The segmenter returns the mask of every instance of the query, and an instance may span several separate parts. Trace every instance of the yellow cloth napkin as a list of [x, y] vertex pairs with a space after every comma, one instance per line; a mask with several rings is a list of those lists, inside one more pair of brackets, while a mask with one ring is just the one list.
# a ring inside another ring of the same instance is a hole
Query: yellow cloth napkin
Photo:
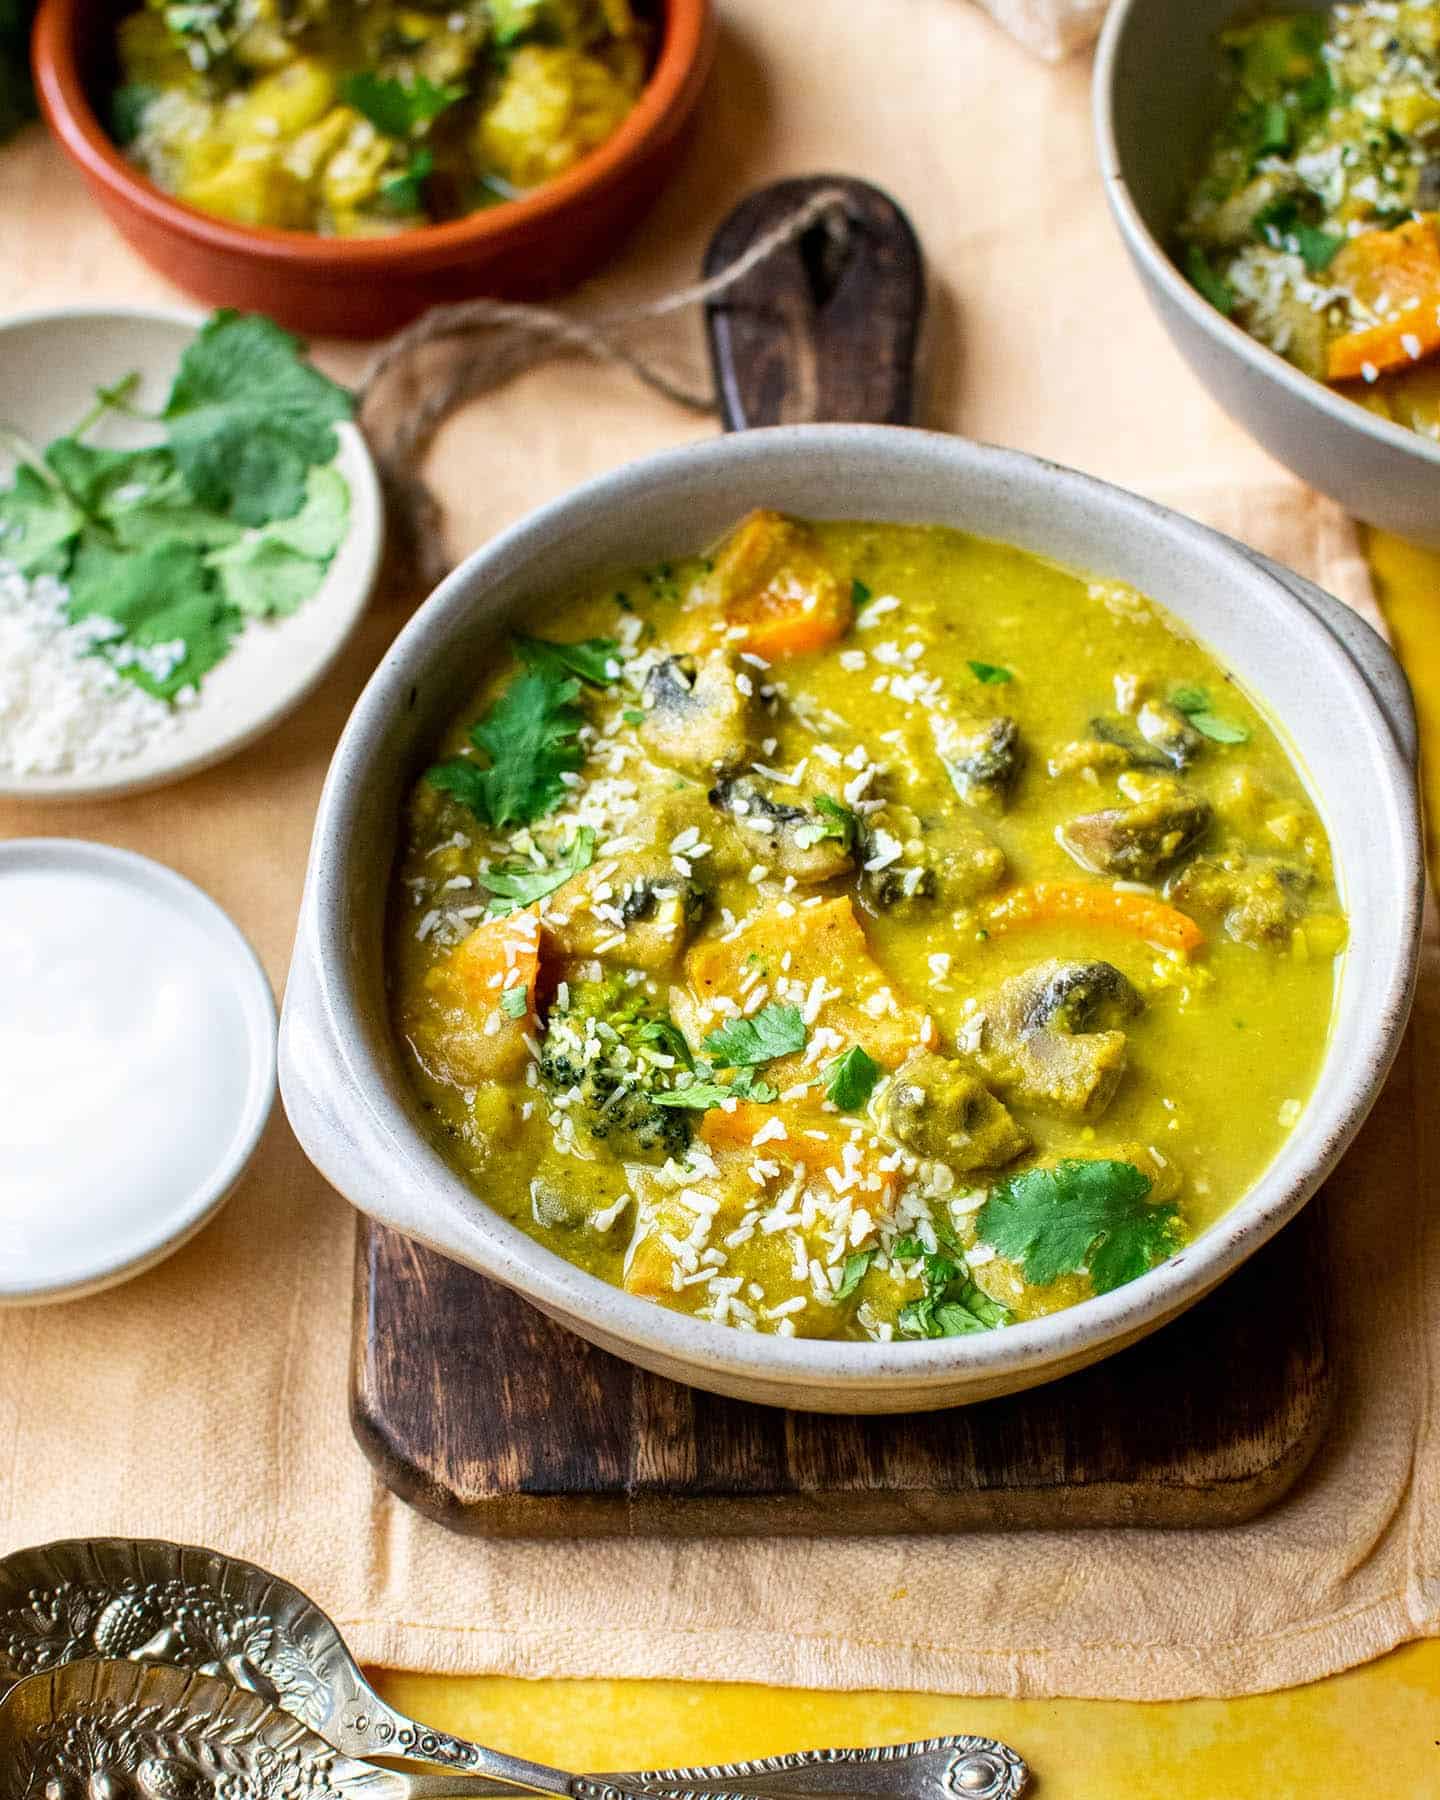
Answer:
[[[1234, 1532], [989, 1535], [947, 1539], [491, 1544], [451, 1537], [379, 1488], [351, 1438], [345, 1417], [354, 1219], [309, 1168], [278, 1113], [249, 1179], [218, 1222], [161, 1268], [110, 1294], [67, 1306], [0, 1315], [0, 1549], [71, 1533], [126, 1532], [204, 1542], [256, 1559], [308, 1587], [367, 1659], [434, 1671], [731, 1678], [822, 1686], [1154, 1697], [1227, 1693], [1310, 1680], [1440, 1626], [1440, 1454], [1435, 1363], [1440, 1144], [1432, 1097], [1440, 1056], [1440, 975], [1431, 967], [1408, 1048], [1365, 1136], [1330, 1186], [1342, 1405], [1325, 1448], [1293, 1499], [1266, 1518]], [[861, 0], [828, 9], [727, 0], [719, 70], [698, 133], [656, 215], [597, 297], [615, 306], [692, 278], [705, 237], [742, 191], [781, 174], [850, 169], [886, 185], [912, 211], [934, 275], [928, 423], [1030, 448], [1157, 491], [1319, 579], [1374, 616], [1350, 528], [1241, 438], [1200, 391], [1151, 320], [1106, 219], [1089, 143], [1083, 63], [1047, 70], [954, 0]], [[410, 602], [380, 601], [340, 669], [296, 718], [231, 763], [171, 790], [108, 805], [0, 810], [0, 832], [80, 834], [130, 846], [173, 865], [208, 889], [251, 935], [279, 990], [285, 976], [315, 797], [344, 715]], [[637, 390], [619, 372], [559, 364], [537, 370], [453, 421], [432, 459], [457, 551], [590, 472], [711, 428]], [[166, 296], [93, 213], [57, 157], [37, 135], [0, 155], [7, 213], [0, 307]], [[354, 372], [356, 352], [324, 350], [329, 367]]]

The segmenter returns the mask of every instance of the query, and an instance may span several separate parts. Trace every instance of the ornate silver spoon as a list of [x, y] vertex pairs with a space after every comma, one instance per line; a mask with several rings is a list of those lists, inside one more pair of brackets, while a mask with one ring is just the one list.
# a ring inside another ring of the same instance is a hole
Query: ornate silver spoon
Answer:
[[367, 1683], [333, 1623], [302, 1591], [249, 1563], [208, 1550], [157, 1541], [112, 1538], [68, 1540], [17, 1552], [0, 1560], [0, 1686], [91, 1659], [128, 1659], [131, 1664], [162, 1664], [222, 1679], [292, 1717], [332, 1749], [350, 1757], [380, 1756], [428, 1762], [469, 1774], [468, 1795], [500, 1794], [515, 1786], [595, 1799], [623, 1788], [644, 1795], [684, 1795], [690, 1800], [717, 1789], [772, 1800], [801, 1800], [805, 1796], [914, 1800], [1003, 1800], [1022, 1791], [1027, 1769], [1016, 1753], [993, 1740], [961, 1735], [878, 1749], [810, 1751], [731, 1765], [574, 1777], [424, 1727], [387, 1705]]
[[[21, 1681], [0, 1704], [0, 1800], [471, 1800], [478, 1784], [462, 1775], [410, 1775], [344, 1756], [285, 1712], [217, 1678], [171, 1667], [110, 1660], [76, 1662]], [[957, 1740], [945, 1777], [922, 1788], [937, 1800], [1015, 1800], [1026, 1782], [1024, 1764], [983, 1740]], [[868, 1752], [869, 1792], [878, 1799], [897, 1792], [889, 1765]], [[605, 1777], [576, 1781], [588, 1800], [623, 1800], [623, 1790]], [[825, 1761], [796, 1792], [828, 1792]], [[706, 1789], [703, 1800], [744, 1800], [725, 1786]], [[966, 1747], [985, 1744], [983, 1761]]]
[[[476, 1785], [461, 1775], [408, 1775], [343, 1756], [293, 1718], [255, 1695], [208, 1676], [182, 1669], [109, 1660], [76, 1662], [26, 1679], [11, 1689], [0, 1706], [0, 1800], [470, 1800]], [[1024, 1767], [996, 1761], [988, 1785], [936, 1787], [935, 1796], [983, 1795], [986, 1800], [1014, 1800], [1024, 1786]], [[585, 1789], [593, 1800], [620, 1800], [621, 1789], [598, 1781]], [[872, 1794], [892, 1794], [881, 1765], [872, 1765], [878, 1778]], [[738, 1800], [734, 1795], [715, 1790], [706, 1800]]]

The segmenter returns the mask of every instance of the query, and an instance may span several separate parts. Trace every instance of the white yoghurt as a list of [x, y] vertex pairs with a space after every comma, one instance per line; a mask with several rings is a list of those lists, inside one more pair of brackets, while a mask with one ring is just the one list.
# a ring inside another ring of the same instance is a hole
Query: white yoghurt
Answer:
[[223, 1197], [250, 1155], [273, 1093], [273, 1006], [257, 965], [235, 928], [200, 892], [151, 862], [76, 842], [21, 842], [0, 853], [0, 1298], [29, 1298], [90, 1286], [152, 1259], [192, 1231]]

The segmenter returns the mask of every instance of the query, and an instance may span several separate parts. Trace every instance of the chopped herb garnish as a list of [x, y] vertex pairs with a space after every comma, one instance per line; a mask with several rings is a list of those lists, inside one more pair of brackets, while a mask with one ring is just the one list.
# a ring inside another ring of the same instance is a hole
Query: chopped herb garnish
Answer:
[[1248, 728], [1238, 722], [1227, 719], [1212, 712], [1208, 694], [1198, 687], [1181, 687], [1172, 692], [1171, 703], [1186, 716], [1194, 729], [1213, 741], [1224, 744], [1240, 744], [1248, 741], [1250, 736]]
[[978, 680], [985, 684], [995, 685], [1010, 683], [1013, 679], [1013, 673], [1005, 667], [975, 660], [969, 660], [967, 665]]
[[385, 135], [403, 139], [422, 131], [451, 106], [465, 97], [466, 89], [458, 84], [437, 84], [420, 74], [409, 82], [380, 76], [373, 71], [365, 70], [350, 75], [342, 85], [342, 98]]
[[709, 1080], [697, 1080], [684, 1087], [679, 1087], [652, 1095], [654, 1105], [664, 1108], [703, 1111], [716, 1107], [732, 1097], [729, 1087], [724, 1084]]
[[503, 991], [500, 998], [501, 1012], [510, 1019], [517, 1019], [526, 1015], [529, 1009], [528, 995], [525, 986], [514, 986]]
[[638, 1027], [635, 1036], [642, 1042], [657, 1044], [665, 1054], [672, 1056], [687, 1069], [694, 1069], [694, 1059], [687, 1040], [673, 1019], [667, 1017], [648, 1020]]
[[492, 897], [486, 913], [491, 917], [498, 917], [530, 905], [556, 891], [593, 863], [596, 835], [592, 827], [580, 826], [569, 847], [556, 864], [540, 869], [530, 865], [516, 864], [493, 868], [483, 873], [480, 879]]
[[602, 687], [612, 685], [618, 677], [618, 645], [614, 640], [599, 638], [570, 643], [557, 642], [520, 635], [512, 637], [514, 651], [527, 668], [554, 678], [572, 675], [593, 686]]
[[871, 1249], [856, 1252], [850, 1255], [843, 1265], [841, 1282], [833, 1297], [838, 1301], [848, 1299], [858, 1288], [868, 1270], [876, 1252]]
[[831, 1064], [826, 1090], [827, 1098], [844, 1112], [857, 1112], [864, 1107], [883, 1072], [880, 1066], [858, 1045], [853, 1045]]
[[851, 585], [851, 600], [853, 609], [858, 610], [870, 601], [872, 597], [872, 590], [861, 580], [854, 578]]
[[1233, 315], [1235, 304], [1234, 292], [1227, 280], [1213, 268], [1204, 250], [1197, 244], [1191, 243], [1186, 250], [1186, 273], [1191, 283], [1210, 304], [1227, 317]]
[[752, 1067], [741, 1067], [732, 1079], [730, 1091], [733, 1096], [759, 1103], [771, 1103], [778, 1099], [778, 1091], [773, 1085], [757, 1078]]
[[424, 185], [435, 169], [435, 153], [427, 146], [421, 146], [412, 154], [404, 168], [388, 175], [381, 181], [378, 191], [378, 199], [382, 209], [393, 215], [407, 217], [425, 211]]
[[837, 840], [848, 850], [853, 849], [857, 838], [858, 822], [856, 814], [848, 807], [826, 794], [818, 794], [814, 802], [815, 811], [820, 817], [821, 827], [818, 841]]
[[791, 1004], [770, 1003], [762, 1007], [753, 1017], [737, 1019], [711, 1032], [705, 1040], [705, 1048], [720, 1067], [762, 1064], [776, 1058], [802, 1051], [807, 1040], [807, 1028], [799, 1008]]
[[642, 709], [626, 708], [621, 715], [625, 723], [633, 727], [637, 727], [645, 723], [646, 714]]
[[467, 758], [454, 758], [433, 766], [425, 774], [431, 785], [453, 796], [484, 823], [496, 829], [532, 823], [558, 808], [568, 791], [562, 776], [578, 771], [584, 759], [577, 737], [585, 716], [575, 704], [581, 690], [581, 679], [532, 668], [510, 682], [483, 718], [470, 729], [470, 741], [489, 761], [483, 765]]
[[1008, 1325], [1012, 1316], [1007, 1308], [984, 1292], [972, 1279], [957, 1252], [957, 1258], [925, 1252], [917, 1239], [900, 1239], [894, 1250], [898, 1256], [903, 1243], [911, 1253], [924, 1254], [925, 1295], [901, 1308], [896, 1322], [902, 1336], [935, 1339], [974, 1334]]
[[1151, 1180], [1131, 1163], [1106, 1159], [1066, 1159], [1049, 1168], [1034, 1168], [1004, 1179], [991, 1193], [977, 1217], [977, 1239], [1021, 1265], [1027, 1282], [1045, 1286], [1065, 1275], [1088, 1272], [1096, 1294], [1104, 1294], [1139, 1277], [1179, 1246], [1180, 1218], [1174, 1205], [1150, 1203]]
[[[116, 628], [96, 649], [119, 673], [158, 698], [171, 699], [199, 682], [228, 652], [248, 616], [290, 614], [319, 587], [348, 526], [349, 492], [343, 477], [328, 465], [339, 450], [333, 425], [351, 414], [351, 396], [301, 360], [297, 341], [267, 320], [222, 311], [205, 325], [185, 350], [163, 413], [154, 419], [134, 409], [135, 375], [98, 390], [97, 403], [75, 432], [52, 442], [43, 454], [12, 438], [18, 472], [0, 494], [0, 546], [23, 575], [54, 575], [68, 588], [68, 619], [109, 618]], [[163, 430], [167, 440], [135, 449], [109, 449], [84, 442], [86, 432], [110, 411], [122, 411]]]

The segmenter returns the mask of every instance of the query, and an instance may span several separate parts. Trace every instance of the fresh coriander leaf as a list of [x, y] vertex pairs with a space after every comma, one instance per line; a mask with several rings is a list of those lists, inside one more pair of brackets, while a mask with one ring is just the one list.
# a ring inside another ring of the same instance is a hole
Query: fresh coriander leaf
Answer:
[[9, 488], [0, 492], [0, 561], [11, 563], [27, 576], [63, 573], [72, 546], [85, 522], [84, 514], [58, 485], [45, 479], [34, 469], [21, 463]]
[[836, 1301], [847, 1299], [858, 1289], [875, 1255], [875, 1251], [871, 1249], [854, 1253], [847, 1258], [843, 1266], [841, 1282], [834, 1295]]
[[857, 1112], [864, 1107], [883, 1072], [880, 1066], [858, 1045], [853, 1045], [831, 1064], [826, 1092], [828, 1098], [844, 1112]]
[[582, 825], [577, 830], [568, 850], [556, 864], [541, 870], [524, 863], [495, 867], [483, 873], [480, 880], [492, 897], [487, 908], [487, 916], [498, 917], [530, 905], [556, 891], [590, 866], [594, 857], [596, 834], [592, 827]]
[[705, 1039], [704, 1047], [718, 1065], [725, 1067], [760, 1064], [802, 1050], [807, 1040], [807, 1029], [799, 1008], [791, 1004], [771, 1003], [762, 1007], [753, 1017], [737, 1019], [711, 1032]]
[[953, 1337], [996, 1329], [1010, 1323], [1011, 1315], [1008, 1309], [988, 1295], [973, 1280], [965, 1279], [953, 1288], [948, 1298], [936, 1304], [933, 1315], [938, 1337]]
[[618, 677], [618, 645], [613, 639], [599, 638], [570, 643], [555, 642], [516, 634], [512, 641], [516, 654], [527, 668], [555, 679], [574, 676], [591, 685], [599, 687], [611, 686]]
[[658, 1044], [664, 1053], [672, 1056], [688, 1070], [694, 1070], [694, 1058], [684, 1034], [670, 1017], [645, 1020], [634, 1033], [639, 1041]]
[[1013, 679], [1013, 674], [1009, 669], [981, 661], [969, 660], [967, 665], [978, 680], [985, 684], [995, 685], [1010, 683]]
[[105, 527], [117, 545], [137, 551], [165, 541], [178, 541], [207, 550], [237, 541], [243, 529], [231, 519], [195, 503], [168, 448], [159, 446], [123, 451], [94, 447], [72, 437], [56, 440], [46, 451], [46, 462], [76, 503], [93, 519]]
[[378, 188], [378, 199], [383, 210], [396, 216], [411, 216], [425, 211], [424, 184], [435, 171], [434, 152], [427, 146], [421, 146], [412, 155], [404, 168], [385, 177]]
[[1203, 735], [1216, 742], [1227, 744], [1239, 744], [1249, 741], [1250, 733], [1247, 727], [1205, 711], [1194, 711], [1187, 715], [1192, 726]]
[[349, 525], [349, 490], [338, 470], [327, 466], [309, 471], [306, 503], [297, 515], [250, 532], [233, 543], [212, 553], [206, 561], [217, 573], [227, 598], [244, 613], [258, 617], [288, 616], [317, 591]]
[[1212, 265], [1204, 250], [1197, 243], [1187, 246], [1185, 268], [1188, 279], [1207, 301], [1226, 317], [1232, 316], [1235, 308], [1234, 292], [1229, 283]]
[[195, 501], [248, 525], [262, 525], [295, 515], [304, 503], [309, 469], [333, 461], [339, 447], [334, 426], [352, 415], [352, 395], [301, 359], [299, 342], [268, 319], [223, 310], [212, 317], [185, 351], [164, 412], [170, 448]]
[[1131, 1163], [1107, 1159], [1067, 1159], [1050, 1168], [1035, 1168], [1007, 1178], [992, 1191], [977, 1217], [978, 1240], [1022, 1265], [1027, 1281], [1044, 1286], [1087, 1268], [1096, 1294], [1104, 1294], [1138, 1277], [1176, 1248], [1180, 1240], [1179, 1214], [1173, 1205], [1149, 1203], [1150, 1179]]
[[463, 803], [484, 823], [496, 828], [531, 823], [556, 809], [568, 791], [561, 776], [579, 770], [584, 756], [576, 738], [585, 717], [574, 703], [582, 686], [576, 677], [558, 681], [545, 674], [530, 670], [509, 683], [489, 711], [470, 731], [471, 742], [489, 759], [486, 767], [465, 759], [453, 759], [430, 768], [425, 779]]
[[899, 1260], [908, 1261], [926, 1255], [924, 1243], [914, 1234], [906, 1234], [895, 1241], [892, 1251], [893, 1256]]
[[405, 138], [423, 130], [451, 106], [466, 97], [465, 86], [457, 84], [437, 85], [422, 74], [410, 82], [380, 76], [372, 71], [360, 71], [348, 77], [342, 85], [342, 98], [388, 137]]
[[630, 708], [623, 711], [622, 716], [625, 723], [633, 727], [637, 727], [644, 724], [647, 714], [642, 710]]
[[851, 585], [851, 596], [852, 608], [857, 611], [872, 599], [872, 590], [861, 580], [854, 578]]
[[652, 1095], [653, 1103], [661, 1107], [701, 1111], [708, 1110], [721, 1104], [732, 1096], [729, 1088], [724, 1084], [703, 1080], [690, 1083], [687, 1087], [673, 1089]]
[[525, 1016], [529, 1009], [529, 1000], [525, 986], [519, 985], [505, 989], [500, 996], [500, 1005], [503, 1016], [512, 1019], [518, 1019]]
[[92, 529], [83, 535], [66, 579], [70, 594], [69, 615], [72, 620], [97, 615], [114, 620], [120, 632], [103, 653], [121, 673], [158, 698], [171, 699], [181, 690], [196, 683], [225, 656], [242, 624], [241, 615], [222, 598], [195, 547], [175, 541], [157, 543], [137, 552], [114, 547]]
[[822, 828], [819, 841], [830, 839], [838, 840], [847, 850], [854, 848], [858, 832], [858, 822], [856, 814], [849, 808], [826, 793], [815, 796], [814, 807], [821, 820]]
[[732, 1079], [730, 1091], [735, 1097], [765, 1104], [771, 1103], [778, 1099], [778, 1091], [773, 1085], [756, 1077], [753, 1068], [745, 1067], [740, 1069]]
[[1203, 688], [1192, 686], [1183, 686], [1172, 691], [1171, 703], [1186, 716], [1197, 731], [1217, 742], [1230, 744], [1247, 742], [1250, 736], [1248, 728], [1239, 723], [1225, 719], [1211, 711], [1209, 696]]
[[146, 83], [126, 83], [117, 87], [110, 96], [109, 111], [111, 133], [116, 143], [123, 148], [128, 147], [138, 136], [143, 126], [144, 116], [157, 97], [160, 90]]
[[1309, 273], [1318, 274], [1327, 269], [1345, 243], [1345, 239], [1339, 235], [1311, 225], [1299, 225], [1294, 234], [1299, 252]]
[[897, 1328], [902, 1336], [916, 1338], [933, 1338], [941, 1335], [935, 1324], [934, 1316], [936, 1301], [929, 1296], [906, 1303], [899, 1311], [897, 1317]]
[[1264, 103], [1258, 111], [1258, 135], [1255, 150], [1255, 161], [1269, 154], [1281, 154], [1290, 146], [1291, 126], [1289, 115], [1284, 105], [1278, 101], [1271, 100]]

